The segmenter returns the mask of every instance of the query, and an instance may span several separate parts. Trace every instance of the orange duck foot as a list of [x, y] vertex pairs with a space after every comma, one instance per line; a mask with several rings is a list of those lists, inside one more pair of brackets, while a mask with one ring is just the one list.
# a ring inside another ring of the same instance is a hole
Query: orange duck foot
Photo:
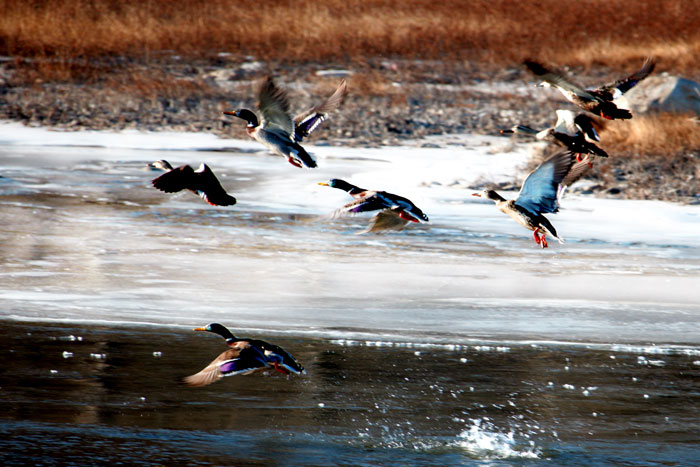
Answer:
[[273, 364], [275, 369], [276, 370], [281, 373], [287, 375], [289, 375], [289, 371], [288, 371], [285, 369], [280, 367], [277, 362], [273, 362], [275, 363]]
[[410, 216], [403, 211], [400, 211], [398, 214], [401, 219], [408, 221], [415, 222], [417, 223], [419, 221], [414, 218], [415, 217]]
[[543, 249], [548, 247], [547, 241], [546, 241], [544, 233], [541, 237], [541, 242], [540, 244]]
[[576, 161], [580, 163], [581, 161], [582, 163], [583, 158], [581, 153], [577, 153], [576, 156]]
[[541, 240], [538, 234], [538, 231], [536, 230], [533, 231], [533, 235], [535, 242], [539, 245], [541, 241]]
[[302, 164], [289, 157], [287, 159], [290, 164], [296, 167], [301, 168], [302, 168]]

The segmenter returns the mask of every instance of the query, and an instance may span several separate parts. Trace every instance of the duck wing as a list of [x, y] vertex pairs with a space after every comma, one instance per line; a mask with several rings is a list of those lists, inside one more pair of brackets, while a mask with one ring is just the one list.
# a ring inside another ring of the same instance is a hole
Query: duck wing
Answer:
[[183, 378], [183, 382], [192, 387], [196, 387], [208, 385], [225, 376], [230, 376], [250, 373], [267, 366], [267, 362], [263, 353], [258, 349], [245, 342], [243, 342], [235, 347], [222, 353], [206, 367], [197, 373]]
[[572, 166], [569, 171], [564, 178], [560, 183], [561, 187], [566, 187], [570, 186], [577, 181], [583, 177], [590, 169], [588, 158], [589, 157], [585, 157], [581, 162], [575, 162]]
[[175, 193], [187, 189], [191, 186], [194, 175], [194, 171], [190, 165], [184, 165], [168, 171], [152, 180], [152, 185], [159, 190], [168, 193]]
[[553, 87], [557, 87], [569, 101], [576, 103], [576, 99], [583, 102], [599, 102], [598, 98], [585, 90], [580, 86], [564, 78], [562, 74], [556, 71], [547, 68], [539, 62], [527, 60], [525, 62], [526, 67], [541, 80], [548, 83]]
[[600, 138], [593, 124], [593, 120], [588, 114], [580, 113], [574, 118], [574, 122], [587, 138], [594, 141], [599, 142]]
[[202, 164], [198, 170], [194, 172], [193, 187], [193, 191], [197, 192], [201, 197], [211, 205], [228, 206], [236, 204], [236, 199], [228, 194], [221, 185], [218, 179], [210, 168], [206, 164]]
[[290, 106], [286, 92], [277, 86], [272, 77], [267, 77], [261, 87], [259, 95], [259, 108], [262, 118], [261, 126], [268, 131], [275, 131], [280, 132], [289, 139], [293, 138], [295, 125], [290, 113]]
[[342, 102], [347, 93], [347, 84], [345, 79], [343, 79], [333, 94], [324, 101], [312, 108], [298, 115], [294, 118], [295, 128], [295, 140], [300, 143], [304, 138], [309, 136], [320, 124], [328, 118], [328, 114], [337, 108]]
[[558, 208], [557, 196], [558, 186], [569, 172], [572, 166], [576, 161], [576, 154], [570, 151], [562, 151], [555, 154], [541, 164], [527, 176], [520, 191], [518, 196], [515, 200], [515, 204], [523, 208], [536, 215], [546, 213], [557, 212]]
[[379, 196], [378, 192], [371, 191], [367, 191], [361, 197], [357, 197], [355, 200], [348, 203], [334, 212], [332, 217], [336, 217], [347, 214], [354, 214], [382, 209], [392, 208], [392, 204], [390, 201], [386, 200]]
[[406, 220], [400, 217], [398, 213], [390, 209], [386, 209], [379, 212], [371, 218], [367, 228], [360, 233], [376, 232], [386, 230], [401, 230], [409, 221]]
[[642, 80], [646, 78], [654, 69], [656, 64], [654, 60], [648, 57], [641, 68], [631, 75], [615, 82], [590, 91], [605, 101], [611, 101], [618, 98], [628, 91]]
[[236, 199], [226, 193], [226, 192], [211, 169], [205, 164], [201, 164], [199, 168], [195, 171], [188, 165], [181, 166], [165, 173], [156, 178], [152, 182], [153, 186], [158, 189], [167, 193], [172, 193], [187, 189], [192, 191], [198, 194], [210, 204], [222, 206], [228, 206], [236, 203]]

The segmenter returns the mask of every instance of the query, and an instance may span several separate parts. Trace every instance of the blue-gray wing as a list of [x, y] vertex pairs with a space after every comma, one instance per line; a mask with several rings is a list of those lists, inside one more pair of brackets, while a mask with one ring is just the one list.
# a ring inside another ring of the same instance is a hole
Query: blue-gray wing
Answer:
[[520, 192], [514, 203], [534, 214], [552, 213], [558, 210], [557, 194], [559, 185], [565, 178], [576, 161], [576, 154], [569, 151], [562, 151], [557, 153], [545, 161], [527, 176], [520, 191]]

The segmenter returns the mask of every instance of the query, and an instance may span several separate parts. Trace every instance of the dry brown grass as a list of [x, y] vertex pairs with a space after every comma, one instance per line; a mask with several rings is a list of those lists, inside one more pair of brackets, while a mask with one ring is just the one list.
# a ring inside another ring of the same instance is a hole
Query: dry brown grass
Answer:
[[635, 116], [632, 120], [607, 122], [601, 136], [607, 150], [613, 157], [598, 166], [597, 175], [603, 186], [621, 189], [626, 197], [641, 199], [664, 199], [685, 202], [694, 202], [700, 191], [700, 120], [687, 115], [671, 114], [657, 114], [659, 115]]
[[377, 70], [372, 70], [370, 71], [355, 73], [352, 76], [352, 84], [353, 88], [358, 95], [367, 96], [377, 96], [402, 95], [403, 91], [393, 85], [392, 81], [389, 79], [382, 73]]
[[29, 60], [18, 58], [13, 61], [10, 66], [5, 67], [11, 71], [8, 81], [8, 85], [40, 84], [44, 82], [64, 83], [69, 82], [77, 82], [91, 84], [103, 73], [103, 67], [93, 65], [85, 63], [77, 63], [71, 60], [67, 60], [59, 58], [55, 59]]
[[685, 152], [700, 152], [700, 122], [697, 117], [679, 114], [657, 114], [659, 115], [638, 116], [628, 121], [612, 121], [606, 124], [601, 137], [605, 143], [605, 148], [616, 154], [631, 154], [662, 155], [669, 157]]
[[436, 1], [430, 0], [355, 0], [301, 0], [282, 2], [207, 0], [0, 0], [0, 54], [27, 57], [83, 58], [113, 56], [153, 59], [165, 53], [197, 57], [213, 55], [223, 51], [266, 59], [288, 61], [326, 60], [357, 60], [377, 56], [468, 59], [496, 65], [517, 63], [527, 56], [573, 65], [604, 64], [616, 67], [651, 54], [659, 57], [663, 67], [696, 70], [700, 49], [700, 10], [692, 0], [638, 0], [632, 3], [621, 0], [589, 0], [585, 2], [546, 0], [515, 5], [509, 0]]
[[178, 99], [182, 98], [204, 96], [218, 93], [207, 84], [198, 79], [192, 80], [169, 76], [162, 72], [151, 70], [147, 71], [130, 71], [110, 76], [105, 81], [105, 86], [111, 90], [128, 95], [148, 99], [163, 98]]

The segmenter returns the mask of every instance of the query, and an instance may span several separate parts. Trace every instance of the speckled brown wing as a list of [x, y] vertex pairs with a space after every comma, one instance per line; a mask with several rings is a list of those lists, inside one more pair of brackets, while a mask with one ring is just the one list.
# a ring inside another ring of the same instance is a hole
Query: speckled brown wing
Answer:
[[561, 186], [566, 187], [570, 186], [577, 181], [583, 177], [591, 168], [590, 162], [588, 156], [583, 158], [580, 162], [578, 161], [574, 163], [569, 171], [564, 178], [560, 183]]
[[599, 98], [586, 91], [580, 86], [567, 79], [559, 72], [548, 68], [538, 62], [531, 60], [525, 60], [526, 67], [541, 80], [548, 83], [553, 87], [558, 88], [563, 95], [570, 101], [578, 105], [581, 103], [595, 103], [599, 101]]
[[257, 370], [266, 368], [267, 364], [267, 360], [263, 353], [258, 349], [245, 342], [236, 342], [233, 348], [222, 353], [201, 371], [195, 374], [183, 378], [183, 382], [189, 386], [194, 387], [199, 387], [211, 384], [225, 376], [242, 375], [251, 373]]
[[358, 196], [355, 200], [348, 203], [335, 211], [332, 215], [334, 217], [338, 217], [344, 215], [353, 214], [389, 208], [393, 206], [377, 194], [379, 192], [371, 191], [365, 191], [361, 197]]
[[381, 211], [372, 217], [367, 228], [359, 233], [379, 232], [389, 230], [401, 230], [410, 222], [401, 218], [398, 213], [390, 209], [386, 209]]
[[290, 106], [286, 92], [277, 86], [272, 77], [267, 77], [261, 87], [259, 95], [259, 108], [262, 118], [261, 126], [268, 131], [276, 131], [281, 132], [291, 140], [294, 136], [294, 131], [295, 125], [290, 113]]

